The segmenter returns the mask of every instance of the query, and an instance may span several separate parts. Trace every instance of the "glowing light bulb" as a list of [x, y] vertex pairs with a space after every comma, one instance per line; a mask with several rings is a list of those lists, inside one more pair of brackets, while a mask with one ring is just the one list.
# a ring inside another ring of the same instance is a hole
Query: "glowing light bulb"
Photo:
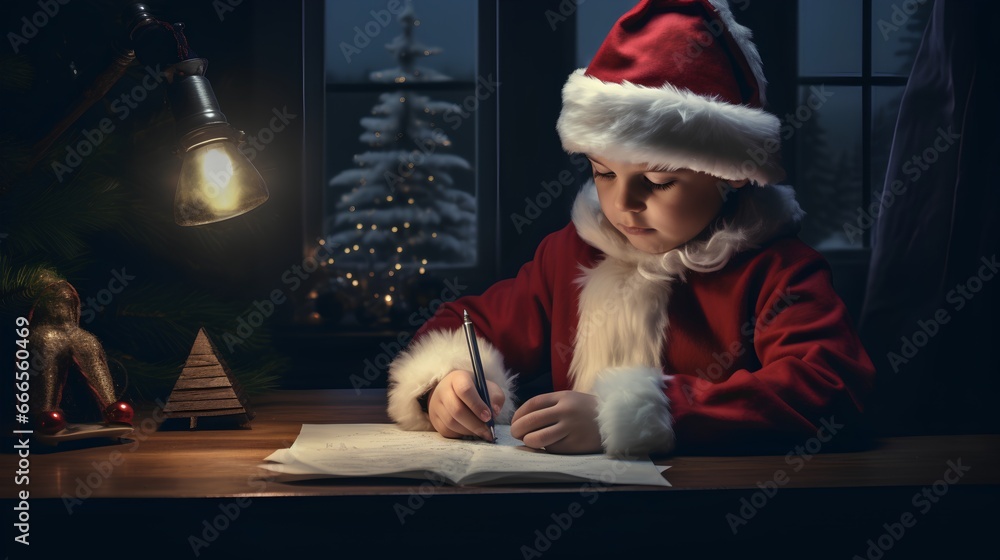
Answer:
[[231, 141], [220, 141], [206, 144], [193, 149], [186, 153], [182, 164], [176, 191], [174, 213], [176, 223], [186, 226], [198, 225], [220, 221], [245, 213], [266, 201], [268, 194], [262, 178], [250, 162]]

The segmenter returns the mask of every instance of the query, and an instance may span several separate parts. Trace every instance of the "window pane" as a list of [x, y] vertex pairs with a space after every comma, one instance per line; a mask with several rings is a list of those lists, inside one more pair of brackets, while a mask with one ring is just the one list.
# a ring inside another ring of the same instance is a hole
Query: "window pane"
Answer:
[[[477, 109], [482, 101], [477, 92], [475, 2], [415, 0], [413, 18], [402, 12], [383, 25], [388, 4], [380, 0], [368, 2], [329, 2], [327, 52], [337, 53], [328, 62], [326, 108], [326, 183], [323, 207], [323, 246], [320, 259], [332, 281], [331, 289], [346, 295], [345, 300], [362, 302], [344, 319], [343, 324], [384, 325], [393, 317], [400, 320], [409, 288], [429, 276], [446, 269], [475, 267], [477, 263]], [[343, 30], [356, 27], [372, 36], [371, 44], [349, 62], [341, 53]], [[441, 44], [450, 45], [438, 54]]]
[[800, 86], [800, 105], [794, 115], [795, 122], [785, 122], [794, 126], [798, 124], [795, 138], [798, 157], [798, 178], [795, 187], [799, 201], [807, 214], [803, 223], [801, 238], [818, 250], [862, 248], [864, 236], [844, 226], [855, 224], [861, 200], [862, 181], [861, 90], [857, 87], [835, 87], [825, 86]]
[[799, 74], [803, 76], [856, 76], [861, 74], [861, 33], [862, 11], [861, 0], [799, 0], [798, 7]]
[[598, 0], [600, 1], [582, 2], [578, 3], [577, 22], [577, 67], [587, 67], [610, 30], [618, 19], [636, 5], [637, 0]]
[[[368, 82], [370, 73], [395, 66], [395, 62], [387, 47], [402, 31], [396, 18], [406, 4], [401, 0], [397, 3], [384, 0], [326, 0], [326, 61], [328, 82]], [[425, 65], [456, 80], [475, 81], [477, 2], [468, 0], [414, 0], [412, 4], [417, 15], [413, 30], [415, 42], [442, 49], [440, 53], [418, 61], [419, 65]], [[395, 13], [388, 11], [391, 5]]]
[[893, 75], [908, 76], [933, 6], [933, 0], [873, 0], [872, 9], [872, 75]]
[[901, 99], [904, 90], [904, 86], [894, 86], [890, 87], [872, 87], [872, 150], [871, 183], [873, 192], [882, 192], [894, 131]]

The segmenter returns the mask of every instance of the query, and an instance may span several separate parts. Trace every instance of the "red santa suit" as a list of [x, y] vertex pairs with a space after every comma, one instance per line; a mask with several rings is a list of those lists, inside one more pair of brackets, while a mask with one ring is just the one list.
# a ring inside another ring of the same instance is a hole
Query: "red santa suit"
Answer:
[[516, 277], [498, 282], [481, 295], [464, 297], [445, 305], [417, 332], [412, 343], [390, 366], [389, 416], [404, 429], [433, 430], [416, 398], [454, 369], [472, 370], [461, 324], [464, 309], [476, 324], [486, 377], [504, 388], [506, 402], [497, 421], [508, 424], [515, 408], [514, 380], [550, 374], [554, 391], [575, 390], [598, 397], [598, 423], [606, 452], [616, 454], [664, 453], [678, 446], [722, 446], [784, 436], [814, 436], [825, 421], [835, 424], [837, 412], [859, 411], [875, 371], [856, 334], [844, 304], [833, 290], [828, 262], [795, 236], [802, 213], [790, 187], [779, 185], [740, 188], [717, 223], [686, 245], [660, 255], [639, 252], [604, 218], [592, 181], [587, 184], [574, 202], [572, 223], [542, 240], [532, 261], [522, 267]]
[[566, 152], [596, 154], [617, 161], [653, 164], [659, 169], [689, 169], [730, 181], [749, 180], [740, 190], [725, 192], [719, 218], [691, 241], [663, 254], [640, 253], [605, 219], [591, 181], [574, 202], [571, 225], [543, 239], [533, 259], [513, 278], [497, 283], [481, 295], [446, 303], [416, 334], [413, 342], [390, 366], [388, 415], [404, 429], [434, 429], [416, 399], [454, 369], [472, 370], [460, 319], [466, 308], [478, 330], [486, 376], [502, 387], [507, 398], [499, 420], [509, 421], [515, 409], [514, 379], [550, 374], [554, 391], [575, 390], [598, 397], [598, 423], [605, 451], [614, 454], [658, 453], [698, 446], [732, 446], [758, 439], [814, 437], [823, 423], [837, 424], [838, 413], [859, 412], [875, 372], [832, 285], [829, 264], [795, 236], [802, 213], [790, 187], [777, 185], [785, 176], [778, 157], [781, 140], [779, 119], [767, 111], [762, 62], [747, 28], [737, 23], [726, 0], [642, 0], [616, 22], [588, 67], [571, 72], [562, 91], [562, 109], [556, 127]]

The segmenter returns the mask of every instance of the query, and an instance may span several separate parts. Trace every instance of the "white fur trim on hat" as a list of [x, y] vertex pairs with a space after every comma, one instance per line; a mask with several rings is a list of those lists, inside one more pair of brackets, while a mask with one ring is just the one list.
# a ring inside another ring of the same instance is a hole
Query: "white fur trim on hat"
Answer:
[[766, 106], [766, 91], [767, 81], [764, 76], [762, 60], [756, 47], [752, 41], [752, 32], [749, 28], [738, 23], [735, 19], [729, 6], [728, 0], [709, 0], [709, 2], [719, 15], [725, 27], [739, 47], [751, 70], [758, 86], [757, 90], [761, 104]]
[[[400, 428], [408, 430], [434, 430], [427, 415], [421, 410], [417, 398], [440, 381], [444, 376], [456, 369], [472, 372], [472, 364], [464, 331], [459, 329], [453, 331], [432, 331], [425, 334], [397, 356], [389, 366], [388, 415]], [[504, 390], [505, 402], [495, 421], [501, 424], [509, 424], [515, 409], [514, 390], [516, 376], [505, 369], [502, 356], [492, 344], [477, 336], [480, 355], [486, 379], [496, 383]]]
[[664, 375], [659, 368], [635, 366], [609, 368], [599, 374], [594, 393], [598, 400], [598, 422], [603, 445], [606, 453], [619, 456], [637, 456], [670, 453], [674, 448], [676, 443], [669, 406], [669, 401], [664, 392]]
[[650, 163], [670, 169], [689, 169], [733, 181], [749, 179], [761, 185], [775, 184], [786, 175], [775, 157], [780, 147], [780, 123], [777, 117], [761, 109], [700, 96], [686, 89], [680, 89], [668, 83], [656, 88], [637, 85], [629, 82], [611, 83], [585, 74], [586, 68], [579, 68], [570, 75], [562, 91], [563, 106], [556, 127], [566, 152], [598, 154], [612, 159], [635, 163]]

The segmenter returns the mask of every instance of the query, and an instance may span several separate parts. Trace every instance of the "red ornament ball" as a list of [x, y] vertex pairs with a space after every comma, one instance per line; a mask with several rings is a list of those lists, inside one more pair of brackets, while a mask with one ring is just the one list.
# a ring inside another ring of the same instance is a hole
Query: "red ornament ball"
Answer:
[[134, 410], [126, 401], [118, 401], [107, 408], [104, 413], [105, 421], [109, 423], [119, 423], [131, 425], [134, 417]]
[[44, 434], [53, 434], [58, 432], [65, 428], [67, 423], [61, 411], [56, 410], [42, 413], [37, 418], [37, 431]]

